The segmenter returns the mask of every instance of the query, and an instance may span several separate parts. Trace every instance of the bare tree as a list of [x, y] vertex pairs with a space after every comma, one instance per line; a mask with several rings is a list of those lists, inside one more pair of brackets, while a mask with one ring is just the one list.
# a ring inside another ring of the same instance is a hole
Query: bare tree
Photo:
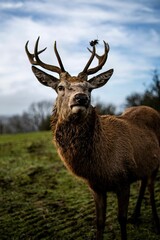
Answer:
[[47, 128], [47, 129], [50, 127], [46, 126], [49, 121], [48, 119], [49, 119], [51, 115], [52, 103], [49, 101], [43, 101], [36, 103], [32, 103], [30, 107], [28, 112], [34, 128], [36, 130], [45, 130], [45, 125]]

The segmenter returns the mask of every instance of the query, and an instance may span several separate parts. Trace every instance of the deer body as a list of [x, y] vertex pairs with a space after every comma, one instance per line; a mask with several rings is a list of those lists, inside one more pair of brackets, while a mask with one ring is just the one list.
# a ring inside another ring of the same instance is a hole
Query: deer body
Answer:
[[[86, 120], [82, 121], [74, 119], [72, 121], [65, 120], [60, 123], [53, 124], [52, 128], [54, 132], [54, 139], [59, 153], [67, 168], [77, 175], [83, 178], [91, 185], [95, 185], [94, 188], [109, 190], [113, 191], [121, 187], [120, 182], [130, 182], [145, 177], [146, 175], [150, 176], [157, 167], [160, 160], [159, 143], [155, 133], [151, 131], [147, 128], [142, 130], [138, 125], [133, 125], [132, 120], [125, 119], [125, 114], [123, 117], [107, 116], [99, 116], [92, 107], [91, 112]], [[150, 110], [149, 108], [146, 108], [146, 112]]]
[[[104, 55], [100, 56], [95, 53], [95, 48], [94, 44], [92, 54], [84, 70], [76, 77], [72, 77], [65, 71], [55, 45], [55, 52], [61, 68], [42, 63], [38, 56], [43, 50], [38, 52], [38, 39], [36, 43], [34, 54], [29, 53], [26, 43], [26, 51], [30, 61], [34, 65], [39, 65], [44, 68], [59, 73], [60, 79], [54, 77], [33, 66], [32, 69], [38, 80], [43, 84], [51, 87], [56, 91], [58, 95], [54, 109], [51, 123], [52, 123], [53, 138], [59, 154], [67, 169], [84, 180], [92, 191], [95, 202], [96, 209], [97, 229], [96, 239], [99, 240], [103, 239], [103, 233], [105, 225], [106, 205], [106, 195], [108, 191], [116, 192], [118, 201], [118, 218], [121, 229], [121, 240], [127, 240], [126, 228], [130, 189], [130, 184], [135, 181], [141, 180], [141, 186], [137, 202], [134, 213], [135, 222], [139, 216], [142, 201], [147, 184], [149, 187], [152, 210], [156, 226], [158, 232], [160, 232], [160, 225], [154, 198], [154, 182], [160, 163], [160, 117], [159, 113], [152, 109], [144, 106], [129, 108], [120, 116], [99, 116], [91, 104], [91, 91], [104, 85], [109, 79], [113, 73], [112, 69], [97, 76], [87, 81], [87, 76], [96, 72], [104, 65], [110, 47], [104, 41], [105, 51]], [[88, 69], [95, 55], [99, 59], [99, 63], [98, 67]]]

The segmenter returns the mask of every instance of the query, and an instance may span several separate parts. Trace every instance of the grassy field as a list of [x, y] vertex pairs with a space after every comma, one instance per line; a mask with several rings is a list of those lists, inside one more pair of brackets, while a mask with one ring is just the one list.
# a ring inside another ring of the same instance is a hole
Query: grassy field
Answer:
[[[84, 183], [69, 174], [59, 159], [55, 149], [52, 144], [52, 136], [50, 132], [39, 132], [37, 133], [11, 135], [1, 135], [0, 138], [0, 240], [63, 240], [67, 240], [71, 239], [78, 240], [87, 240], [94, 239], [95, 229], [95, 216], [94, 203], [87, 187]], [[148, 191], [146, 193], [142, 208], [142, 213], [138, 227], [128, 223], [127, 227], [129, 240], [157, 240], [160, 238], [154, 232], [154, 228], [149, 200]], [[116, 215], [117, 215], [117, 202], [114, 194], [109, 193], [108, 198], [108, 209], [104, 239], [108, 240], [116, 239], [120, 239], [120, 233]], [[137, 196], [138, 188], [138, 183], [132, 185], [129, 209], [129, 218], [132, 214]], [[160, 215], [160, 173], [157, 178], [156, 187], [156, 197], [158, 210]]]

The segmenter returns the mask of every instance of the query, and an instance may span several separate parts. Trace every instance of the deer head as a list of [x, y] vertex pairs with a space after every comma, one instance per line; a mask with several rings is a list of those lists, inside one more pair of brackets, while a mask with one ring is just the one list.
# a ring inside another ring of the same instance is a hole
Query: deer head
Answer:
[[[59, 74], [59, 79], [39, 69], [34, 66], [32, 66], [32, 70], [35, 75], [39, 81], [41, 83], [46, 86], [53, 88], [58, 94], [56, 102], [57, 113], [61, 115], [61, 118], [66, 119], [70, 115], [74, 115], [78, 113], [83, 115], [83, 116], [87, 115], [88, 111], [90, 107], [91, 92], [93, 89], [101, 87], [106, 84], [109, 79], [113, 73], [113, 69], [111, 69], [96, 76], [95, 76], [88, 80], [88, 76], [97, 72], [101, 69], [106, 62], [109, 50], [109, 46], [104, 40], [104, 54], [101, 56], [97, 55], [95, 45], [92, 46], [92, 51], [89, 49], [91, 56], [85, 67], [82, 72], [79, 73], [78, 76], [72, 76], [65, 70], [56, 46], [56, 41], [54, 45], [54, 50], [60, 67], [55, 66], [47, 64], [41, 61], [39, 57], [39, 53], [40, 54], [47, 49], [46, 48], [40, 51], [38, 51], [39, 38], [38, 38], [35, 45], [34, 54], [30, 53], [28, 49], [28, 45], [29, 41], [25, 44], [25, 49], [30, 62], [33, 65], [38, 65], [43, 68]], [[95, 56], [97, 57], [99, 62], [97, 66], [93, 68], [89, 68]]]

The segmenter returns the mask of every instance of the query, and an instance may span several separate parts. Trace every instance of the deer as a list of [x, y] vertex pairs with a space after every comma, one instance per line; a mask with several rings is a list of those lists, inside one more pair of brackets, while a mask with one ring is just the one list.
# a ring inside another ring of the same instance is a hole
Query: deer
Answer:
[[[108, 56], [109, 46], [104, 40], [104, 52], [101, 56], [96, 53], [96, 44], [91, 44], [92, 50], [88, 49], [91, 53], [89, 60], [83, 70], [76, 76], [71, 76], [65, 69], [58, 51], [55, 40], [54, 46], [54, 50], [59, 66], [52, 65], [45, 63], [40, 59], [39, 55], [47, 49], [39, 50], [39, 36], [35, 44], [34, 53], [31, 53], [28, 49], [28, 40], [25, 47], [28, 58], [32, 66], [32, 71], [40, 83], [55, 90], [57, 94], [56, 102], [55, 102], [51, 119], [51, 126], [53, 134], [53, 140], [59, 155], [66, 168], [74, 175], [77, 176], [87, 184], [92, 194], [95, 203], [96, 223], [96, 234], [95, 239], [102, 240], [104, 233], [107, 208], [107, 193], [112, 192], [116, 194], [118, 203], [118, 221], [120, 226], [121, 240], [127, 240], [127, 217], [130, 194], [130, 187], [133, 182], [140, 181], [141, 184], [137, 201], [133, 216], [136, 223], [140, 215], [141, 206], [145, 191], [147, 186], [149, 190], [151, 206], [154, 220], [157, 232], [160, 233], [160, 222], [156, 207], [154, 189], [154, 184], [160, 163], [160, 116], [158, 112], [150, 107], [144, 106], [131, 107], [127, 109], [120, 115], [98, 115], [96, 108], [91, 105], [91, 93], [92, 91], [105, 85], [113, 74], [113, 68], [88, 79], [88, 76], [97, 73], [105, 64]], [[43, 69], [56, 73], [60, 76], [56, 77], [45, 72], [41, 69]], [[98, 60], [97, 66], [91, 68], [91, 64], [95, 58]], [[41, 67], [37, 69], [36, 65]]]

